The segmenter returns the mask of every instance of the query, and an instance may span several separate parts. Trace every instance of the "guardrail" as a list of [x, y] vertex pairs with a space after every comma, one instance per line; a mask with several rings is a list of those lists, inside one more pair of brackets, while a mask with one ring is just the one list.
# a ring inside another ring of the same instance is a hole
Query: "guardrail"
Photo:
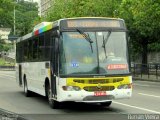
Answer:
[[137, 78], [148, 79], [157, 79], [158, 80], [159, 79], [160, 81], [160, 64], [131, 64], [131, 69], [133, 77]]
[[0, 70], [15, 70], [15, 66], [0, 66]]

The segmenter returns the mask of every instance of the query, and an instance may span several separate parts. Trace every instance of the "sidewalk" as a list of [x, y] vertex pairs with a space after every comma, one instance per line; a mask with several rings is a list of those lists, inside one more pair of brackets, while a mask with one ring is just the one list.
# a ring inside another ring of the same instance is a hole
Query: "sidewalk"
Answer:
[[147, 81], [156, 82], [160, 82], [160, 76], [152, 75], [147, 75], [141, 74], [143, 75], [139, 74], [141, 75], [132, 75], [133, 79], [134, 80]]
[[7, 71], [0, 70], [0, 76], [3, 75], [7, 75], [15, 77], [16, 76], [16, 72], [14, 71], [9, 71], [5, 70]]

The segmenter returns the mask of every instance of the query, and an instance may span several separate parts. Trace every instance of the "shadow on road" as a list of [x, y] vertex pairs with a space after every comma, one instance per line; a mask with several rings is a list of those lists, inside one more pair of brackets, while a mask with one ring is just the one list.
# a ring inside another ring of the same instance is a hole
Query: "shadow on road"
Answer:
[[[79, 113], [83, 114], [88, 113], [86, 114], [91, 113], [95, 113], [93, 112], [100, 113], [118, 113], [122, 112], [122, 110], [112, 107], [112, 105], [109, 107], [104, 107], [99, 104], [93, 103], [87, 103], [71, 102], [62, 102], [60, 108], [55, 110], [60, 110], [61, 112], [63, 111], [65, 113]], [[30, 97], [28, 98], [31, 98], [36, 101], [39, 102], [41, 102], [43, 104], [48, 105], [49, 109], [53, 109], [51, 108], [50, 108], [46, 97], [40, 95], [32, 92]], [[23, 95], [25, 97], [23, 92], [19, 92], [19, 94]], [[54, 109], [53, 110], [54, 112]]]

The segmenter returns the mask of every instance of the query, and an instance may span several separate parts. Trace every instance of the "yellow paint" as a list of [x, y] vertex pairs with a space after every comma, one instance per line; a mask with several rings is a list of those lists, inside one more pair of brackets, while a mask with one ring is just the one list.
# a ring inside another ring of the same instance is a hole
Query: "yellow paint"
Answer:
[[50, 80], [51, 77], [51, 73], [50, 69], [48, 69], [48, 74]]
[[[82, 89], [86, 86], [98, 86], [96, 85], [101, 84], [101, 86], [114, 86], [116, 89], [119, 85], [126, 84], [130, 84], [130, 77], [128, 76], [126, 77], [112, 77], [98, 78], [67, 78], [67, 86], [78, 86]], [[109, 82], [107, 83], [98, 83], [98, 79], [99, 81], [103, 80], [107, 80]], [[123, 80], [118, 82], [114, 82], [114, 79], [123, 79]], [[89, 81], [93, 81], [91, 82], [97, 81], [97, 83], [89, 83]], [[79, 82], [75, 82], [74, 80], [81, 81], [83, 81], [83, 83]]]

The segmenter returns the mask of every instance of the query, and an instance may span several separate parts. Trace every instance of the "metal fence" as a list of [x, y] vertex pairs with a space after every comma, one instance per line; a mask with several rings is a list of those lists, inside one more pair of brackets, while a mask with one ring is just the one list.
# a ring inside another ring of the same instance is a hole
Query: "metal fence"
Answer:
[[154, 81], [154, 79], [158, 80], [159, 79], [160, 81], [160, 64], [131, 64], [131, 69], [133, 77], [136, 78], [149, 79], [153, 79]]

